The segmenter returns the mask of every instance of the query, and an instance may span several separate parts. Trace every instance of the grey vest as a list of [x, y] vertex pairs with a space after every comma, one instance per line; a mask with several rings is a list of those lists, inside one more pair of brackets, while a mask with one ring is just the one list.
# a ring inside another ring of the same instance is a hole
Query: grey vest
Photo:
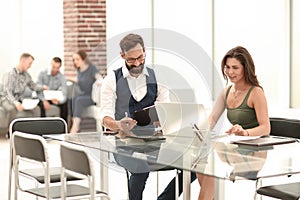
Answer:
[[157, 94], [157, 84], [155, 74], [153, 70], [147, 67], [145, 68], [148, 70], [149, 76], [146, 77], [147, 91], [146, 95], [140, 101], [136, 101], [133, 97], [130, 91], [127, 80], [123, 77], [122, 68], [120, 68], [114, 71], [116, 78], [116, 94], [117, 96], [115, 108], [116, 112], [115, 113], [115, 120], [119, 120], [125, 117], [125, 112], [127, 112], [129, 116], [129, 117], [133, 117], [134, 110], [135, 111], [140, 110], [146, 107], [154, 105], [155, 100], [156, 102]]

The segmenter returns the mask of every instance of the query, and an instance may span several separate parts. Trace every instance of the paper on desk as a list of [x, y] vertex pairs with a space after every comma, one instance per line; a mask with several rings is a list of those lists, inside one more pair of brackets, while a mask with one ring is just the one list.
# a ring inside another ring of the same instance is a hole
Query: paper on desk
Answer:
[[38, 104], [39, 103], [39, 99], [24, 99], [22, 102], [23, 109], [26, 110], [31, 110], [35, 108]]
[[247, 140], [259, 138], [261, 136], [243, 136], [235, 135], [233, 134], [229, 135], [225, 133], [224, 134], [216, 135], [211, 138], [213, 140], [220, 142], [226, 143], [230, 143], [234, 141]]
[[62, 101], [64, 98], [62, 91], [58, 90], [45, 90], [43, 91], [44, 97], [47, 100], [57, 99], [58, 101]]

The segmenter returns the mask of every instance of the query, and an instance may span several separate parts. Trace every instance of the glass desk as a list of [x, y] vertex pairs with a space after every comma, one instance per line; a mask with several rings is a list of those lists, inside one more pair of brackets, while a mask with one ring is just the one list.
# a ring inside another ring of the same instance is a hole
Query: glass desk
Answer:
[[[197, 136], [193, 137], [187, 137], [176, 135], [168, 135], [161, 139], [157, 140], [145, 139], [128, 138], [123, 134], [111, 135], [107, 136], [97, 132], [88, 132], [90, 133], [67, 134], [46, 136], [54, 139], [59, 140], [89, 147], [91, 153], [99, 152], [106, 153], [111, 153], [132, 159], [138, 161], [146, 161], [143, 163], [155, 164], [171, 166], [175, 168], [182, 169], [184, 174], [184, 182], [183, 199], [190, 199], [190, 171], [199, 173], [215, 177], [219, 179], [231, 180], [232, 181], [244, 179], [251, 180], [257, 180], [267, 177], [271, 177], [289, 174], [300, 173], [300, 156], [293, 152], [300, 152], [300, 146], [298, 142], [293, 143], [270, 146], [264, 149], [259, 149], [240, 147], [220, 139], [214, 138], [204, 141], [200, 140]], [[107, 184], [108, 176], [101, 187], [104, 191]], [[101, 164], [107, 167], [105, 159], [101, 158]], [[140, 170], [149, 170], [145, 164]], [[106, 171], [102, 171], [101, 175], [105, 178]], [[184, 132], [191, 130], [180, 130]]]

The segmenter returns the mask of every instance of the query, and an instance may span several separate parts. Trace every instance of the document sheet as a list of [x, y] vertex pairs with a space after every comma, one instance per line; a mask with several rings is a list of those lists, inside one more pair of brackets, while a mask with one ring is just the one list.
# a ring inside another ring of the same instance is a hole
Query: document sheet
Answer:
[[64, 97], [62, 91], [58, 90], [44, 90], [43, 93], [46, 100], [58, 99], [56, 100], [60, 101], [64, 99]]
[[35, 108], [38, 104], [39, 103], [39, 99], [25, 99], [22, 101], [22, 105], [25, 111], [26, 110], [31, 110]]

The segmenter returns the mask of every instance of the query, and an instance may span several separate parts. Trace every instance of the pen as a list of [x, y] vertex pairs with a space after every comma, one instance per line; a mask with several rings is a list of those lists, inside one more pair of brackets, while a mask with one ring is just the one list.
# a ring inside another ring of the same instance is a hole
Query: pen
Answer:
[[197, 130], [195, 132], [200, 140], [200, 141], [204, 141], [204, 137], [200, 130], [197, 126], [196, 124], [192, 124], [193, 128]]
[[146, 110], [151, 108], [156, 106], [154, 105], [150, 106], [149, 106], [142, 109], [142, 110]]
[[200, 135], [196, 129], [194, 132], [197, 136], [200, 141], [203, 141], [202, 137]]
[[[128, 118], [128, 114], [129, 113], [125, 112], [125, 118]], [[129, 121], [125, 122], [127, 128], [129, 126], [129, 122], [127, 122]]]

